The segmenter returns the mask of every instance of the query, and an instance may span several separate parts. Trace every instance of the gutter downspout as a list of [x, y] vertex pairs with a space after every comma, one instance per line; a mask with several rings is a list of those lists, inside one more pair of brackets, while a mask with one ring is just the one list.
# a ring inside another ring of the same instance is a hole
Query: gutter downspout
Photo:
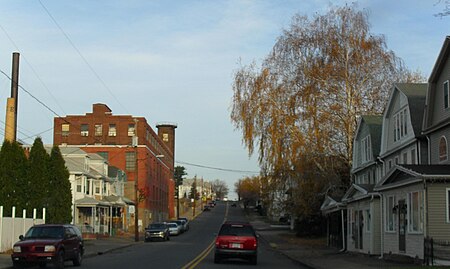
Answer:
[[[428, 156], [427, 157], [427, 162], [429, 166], [431, 163], [431, 153], [430, 140], [429, 136], [426, 136], [427, 140], [427, 145], [428, 153], [427, 151]], [[417, 140], [417, 147], [420, 148], [419, 143]], [[422, 163], [422, 161], [421, 159], [419, 163]], [[419, 161], [418, 157], [416, 160]]]

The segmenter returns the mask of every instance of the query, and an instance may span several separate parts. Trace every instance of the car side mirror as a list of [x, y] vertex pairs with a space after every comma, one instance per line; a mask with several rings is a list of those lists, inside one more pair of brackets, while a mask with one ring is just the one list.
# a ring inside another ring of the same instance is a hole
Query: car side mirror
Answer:
[[23, 241], [24, 240], [24, 236], [22, 235], [20, 235], [19, 238], [20, 241]]

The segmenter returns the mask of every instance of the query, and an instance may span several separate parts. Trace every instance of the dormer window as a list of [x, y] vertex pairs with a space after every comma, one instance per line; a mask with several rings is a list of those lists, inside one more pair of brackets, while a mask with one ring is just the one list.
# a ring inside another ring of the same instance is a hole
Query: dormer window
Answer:
[[367, 136], [361, 140], [362, 158], [362, 163], [369, 162], [367, 161], [371, 160], [371, 147], [370, 136]]
[[407, 109], [405, 108], [393, 116], [394, 126], [394, 142], [398, 141], [402, 138], [406, 136], [408, 134], [407, 123]]
[[443, 87], [444, 103], [444, 107], [445, 109], [449, 108], [449, 82], [448, 80], [444, 82]]
[[447, 154], [447, 141], [444, 135], [440, 138], [439, 147], [439, 160], [440, 162], [445, 161], [448, 159]]

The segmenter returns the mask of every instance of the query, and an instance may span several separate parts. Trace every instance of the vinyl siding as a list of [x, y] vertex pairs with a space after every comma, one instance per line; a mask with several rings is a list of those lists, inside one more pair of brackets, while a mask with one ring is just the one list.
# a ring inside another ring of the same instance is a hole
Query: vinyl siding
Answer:
[[[430, 135], [430, 157], [431, 164], [450, 164], [450, 154], [449, 150], [450, 138], [450, 128], [448, 127], [444, 129], [441, 129], [431, 134]], [[439, 146], [440, 140], [442, 136], [445, 136], [447, 140], [447, 154], [448, 156], [447, 161], [440, 162], [439, 157]]]
[[[397, 218], [395, 232], [386, 232], [384, 227], [386, 222], [383, 222], [383, 226], [384, 240], [383, 242], [384, 246], [384, 253], [390, 253], [410, 256], [411, 257], [416, 257], [423, 258], [423, 247], [424, 233], [410, 233], [407, 227], [406, 236], [406, 248], [405, 252], [399, 252], [398, 220]], [[383, 192], [383, 198], [394, 194], [396, 203], [397, 205], [399, 200], [405, 200], [405, 203], [408, 203], [408, 198], [407, 194], [414, 191], [423, 191], [423, 187], [420, 183], [415, 185], [407, 186], [403, 188], [400, 188], [392, 190], [388, 190]], [[386, 216], [383, 216], [384, 221]], [[382, 210], [385, 211], [385, 208]]]
[[436, 183], [427, 185], [427, 196], [428, 200], [427, 204], [428, 208], [428, 220], [429, 226], [428, 231], [428, 235], [435, 239], [450, 240], [450, 223], [447, 223], [446, 208], [446, 188], [450, 188], [450, 184], [440, 184]]
[[[351, 203], [348, 204], [347, 209], [352, 209], [353, 212], [361, 210], [364, 214], [364, 224], [365, 224], [367, 216], [365, 214], [366, 210], [371, 210], [371, 228], [369, 233], [364, 225], [363, 230], [363, 249], [359, 249], [355, 247], [355, 243], [350, 232], [347, 235], [347, 248], [349, 251], [377, 255], [381, 253], [380, 220], [380, 216], [379, 199], [376, 198], [372, 201], [369, 199], [364, 200]], [[348, 220], [349, 226], [352, 221]]]
[[376, 255], [382, 254], [381, 253], [381, 225], [380, 202], [380, 198], [376, 198], [372, 201], [371, 206], [372, 219], [371, 227], [372, 237], [371, 241], [372, 243], [370, 247], [370, 253]]
[[439, 78], [433, 88], [435, 89], [434, 100], [430, 102], [433, 108], [432, 124], [434, 125], [450, 117], [450, 108], [445, 109], [444, 106], [443, 84], [445, 80], [450, 80], [450, 62], [447, 58], [445, 65]]

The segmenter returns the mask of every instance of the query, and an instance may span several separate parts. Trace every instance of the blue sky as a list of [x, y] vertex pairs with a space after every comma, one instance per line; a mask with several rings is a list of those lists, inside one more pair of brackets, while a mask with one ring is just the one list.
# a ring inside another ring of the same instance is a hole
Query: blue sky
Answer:
[[[256, 156], [250, 158], [241, 143], [241, 134], [231, 125], [230, 116], [233, 72], [239, 67], [239, 62], [245, 65], [253, 61], [260, 62], [270, 51], [283, 28], [287, 28], [293, 15], [297, 13], [309, 15], [327, 12], [332, 1], [255, 1], [182, 1], [110, 0], [96, 1], [2, 0], [0, 12], [0, 70], [10, 75], [12, 51], [21, 52], [20, 84], [27, 90], [61, 116], [82, 114], [92, 111], [92, 103], [106, 103], [115, 114], [128, 114], [145, 117], [153, 129], [157, 122], [177, 122], [176, 160], [206, 166], [238, 170], [258, 171]], [[419, 70], [428, 78], [446, 35], [450, 34], [450, 17], [438, 18], [433, 15], [444, 9], [444, 4], [436, 0], [427, 1], [419, 0], [362, 0], [357, 2], [360, 8], [369, 10], [372, 34], [384, 34], [388, 47], [404, 60], [409, 69]], [[36, 135], [40, 135], [46, 144], [51, 144], [54, 114], [21, 90], [19, 94], [19, 138], [30, 144]], [[190, 177], [195, 175], [209, 180], [224, 179], [232, 190], [234, 181], [248, 174], [222, 171], [185, 165]], [[0, 73], [0, 98], [5, 105], [10, 93], [10, 81]], [[0, 121], [4, 120], [5, 109], [0, 109]], [[348, 1], [333, 1], [333, 5], [343, 5]], [[66, 39], [66, 33], [77, 49]], [[0, 128], [0, 138], [3, 139], [3, 128]]]

